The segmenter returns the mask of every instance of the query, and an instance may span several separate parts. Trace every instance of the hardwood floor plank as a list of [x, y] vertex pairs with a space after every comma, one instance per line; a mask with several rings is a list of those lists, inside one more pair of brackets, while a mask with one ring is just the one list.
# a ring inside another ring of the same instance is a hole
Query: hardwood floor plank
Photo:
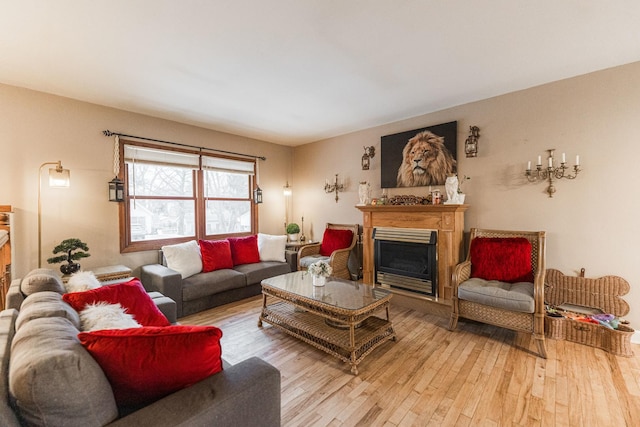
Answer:
[[233, 364], [253, 356], [261, 357], [281, 371], [282, 426], [348, 427], [353, 426], [515, 426], [637, 426], [640, 410], [640, 346], [633, 345], [635, 356], [628, 358], [612, 355], [602, 350], [566, 341], [547, 340], [547, 360], [537, 357], [535, 344], [529, 335], [473, 322], [461, 321], [456, 331], [448, 331], [448, 319], [391, 304], [390, 314], [398, 339], [379, 346], [360, 363], [358, 376], [351, 375], [347, 364], [268, 325], [257, 327], [262, 300], [259, 296], [179, 319], [182, 324], [215, 325], [224, 331], [221, 343], [225, 360]]

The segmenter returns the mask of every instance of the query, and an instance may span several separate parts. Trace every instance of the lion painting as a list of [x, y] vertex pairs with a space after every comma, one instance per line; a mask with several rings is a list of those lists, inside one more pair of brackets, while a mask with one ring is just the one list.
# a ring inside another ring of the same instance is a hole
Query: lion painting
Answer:
[[455, 173], [456, 161], [444, 144], [444, 138], [437, 135], [429, 131], [424, 131], [417, 134], [409, 140], [403, 150], [403, 158], [397, 174], [397, 187], [404, 187], [423, 186], [432, 185], [441, 185], [445, 183], [447, 176]]

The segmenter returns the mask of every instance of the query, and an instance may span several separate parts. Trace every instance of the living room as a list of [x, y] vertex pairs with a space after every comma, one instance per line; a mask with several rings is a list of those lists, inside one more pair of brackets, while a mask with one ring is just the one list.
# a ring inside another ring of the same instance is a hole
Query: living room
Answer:
[[[634, 124], [640, 104], [640, 59], [635, 51], [624, 60], [586, 72], [486, 96], [481, 87], [471, 101], [441, 100], [441, 107], [422, 112], [413, 112], [400, 119], [380, 122], [299, 144], [246, 136], [210, 129], [180, 116], [145, 114], [79, 100], [94, 89], [90, 81], [79, 79], [76, 92], [59, 94], [54, 86], [49, 92], [31, 89], [27, 81], [0, 78], [0, 139], [2, 158], [0, 204], [14, 206], [15, 277], [21, 277], [38, 266], [38, 242], [41, 238], [44, 267], [51, 251], [63, 238], [78, 237], [89, 245], [92, 256], [81, 261], [85, 270], [107, 265], [125, 264], [137, 275], [141, 266], [157, 262], [157, 251], [120, 253], [118, 204], [108, 201], [107, 184], [113, 177], [113, 139], [101, 134], [106, 130], [267, 157], [259, 163], [259, 184], [263, 191], [263, 202], [258, 208], [259, 233], [284, 234], [284, 221], [304, 222], [304, 233], [309, 240], [320, 240], [326, 223], [362, 223], [362, 213], [357, 209], [359, 181], [370, 182], [372, 198], [382, 195], [380, 137], [457, 120], [458, 173], [472, 178], [463, 184], [466, 197], [465, 232], [472, 227], [547, 231], [546, 265], [570, 275], [578, 275], [583, 267], [588, 278], [615, 274], [628, 280], [632, 289], [624, 298], [632, 308], [626, 317], [632, 327], [640, 324], [640, 275], [634, 250], [635, 236], [640, 235], [640, 225], [634, 216], [640, 202], [630, 174], [640, 153]], [[565, 152], [571, 167], [579, 154], [582, 171], [575, 180], [558, 179], [554, 196], [549, 198], [544, 183], [528, 183], [524, 174], [528, 160], [534, 162], [554, 147], [557, 156]], [[42, 162], [59, 161], [72, 172], [70, 189], [42, 189], [41, 236], [38, 232], [38, 169]], [[480, 127], [477, 158], [466, 158], [463, 154], [469, 126]], [[336, 175], [346, 184], [337, 201], [322, 186]], [[407, 194], [427, 196], [429, 187], [388, 189], [389, 196]], [[369, 170], [361, 170], [363, 146], [374, 146], [376, 151]], [[293, 189], [291, 209], [287, 214], [282, 189], [288, 183]], [[50, 64], [42, 63], [41, 69], [27, 73], [45, 74]], [[15, 45], [13, 49], [32, 50], [36, 47]], [[81, 76], [83, 60], [78, 57], [76, 65]], [[599, 47], [593, 47], [593, 56], [599, 56]], [[518, 87], [516, 69], [513, 87]], [[640, 342], [637, 331], [632, 341]]]

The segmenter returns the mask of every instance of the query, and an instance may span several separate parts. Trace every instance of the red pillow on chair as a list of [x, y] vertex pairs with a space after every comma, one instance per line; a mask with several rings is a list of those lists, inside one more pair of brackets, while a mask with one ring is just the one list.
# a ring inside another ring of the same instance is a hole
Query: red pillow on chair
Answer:
[[531, 253], [532, 247], [530, 242], [525, 238], [520, 237], [514, 238], [493, 238], [477, 237], [472, 240], [470, 248], [471, 268], [471, 277], [480, 278], [487, 280], [496, 280], [510, 283], [523, 282], [533, 282], [534, 279], [531, 262]]
[[203, 266], [202, 272], [209, 272], [221, 269], [230, 269], [234, 267], [232, 256], [230, 242], [225, 239], [223, 240], [218, 240], [214, 241], [210, 240], [199, 240], [200, 249]]
[[257, 240], [257, 235], [252, 235], [247, 237], [227, 238], [230, 243], [232, 257], [234, 266], [237, 265], [255, 263], [260, 262], [260, 258]]
[[353, 233], [351, 230], [335, 229], [326, 228], [324, 233], [320, 249], [320, 254], [323, 256], [329, 256], [336, 250], [347, 248], [351, 245], [353, 237]]

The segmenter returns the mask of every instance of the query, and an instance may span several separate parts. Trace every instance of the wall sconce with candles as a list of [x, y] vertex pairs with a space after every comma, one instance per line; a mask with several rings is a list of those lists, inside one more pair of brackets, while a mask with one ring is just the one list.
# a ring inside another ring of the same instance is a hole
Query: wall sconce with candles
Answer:
[[465, 142], [465, 153], [467, 158], [477, 157], [478, 146], [479, 132], [479, 127], [475, 126], [470, 126], [469, 135]]
[[41, 176], [43, 167], [47, 165], [56, 165], [56, 168], [49, 168], [49, 187], [58, 188], [65, 188], [70, 186], [70, 171], [62, 167], [61, 161], [55, 162], [45, 162], [40, 166], [38, 174], [38, 267], [41, 268], [41, 250], [42, 246], [41, 227], [41, 199], [42, 183]]
[[327, 193], [331, 193], [335, 192], [335, 199], [336, 203], [338, 202], [339, 198], [338, 193], [344, 191], [344, 185], [343, 183], [339, 183], [338, 179], [338, 175], [336, 172], [334, 183], [329, 183], [328, 179], [325, 180], [325, 182], [324, 191]]
[[364, 154], [363, 154], [361, 162], [362, 170], [369, 170], [370, 168], [370, 159], [374, 157], [375, 155], [375, 147], [373, 146], [366, 147], [365, 145], [364, 150]]
[[549, 155], [547, 161], [549, 165], [545, 168], [542, 167], [542, 159], [539, 155], [535, 171], [531, 169], [531, 161], [528, 161], [527, 170], [524, 172], [529, 182], [534, 182], [547, 180], [549, 184], [546, 191], [551, 199], [556, 191], [554, 184], [554, 180], [563, 178], [570, 179], [575, 179], [581, 170], [579, 164], [580, 160], [579, 155], [576, 155], [576, 161], [573, 167], [574, 174], [567, 173], [568, 166], [566, 166], [566, 157], [565, 153], [562, 153], [562, 160], [559, 167], [554, 166], [554, 155], [555, 149], [547, 149]]

